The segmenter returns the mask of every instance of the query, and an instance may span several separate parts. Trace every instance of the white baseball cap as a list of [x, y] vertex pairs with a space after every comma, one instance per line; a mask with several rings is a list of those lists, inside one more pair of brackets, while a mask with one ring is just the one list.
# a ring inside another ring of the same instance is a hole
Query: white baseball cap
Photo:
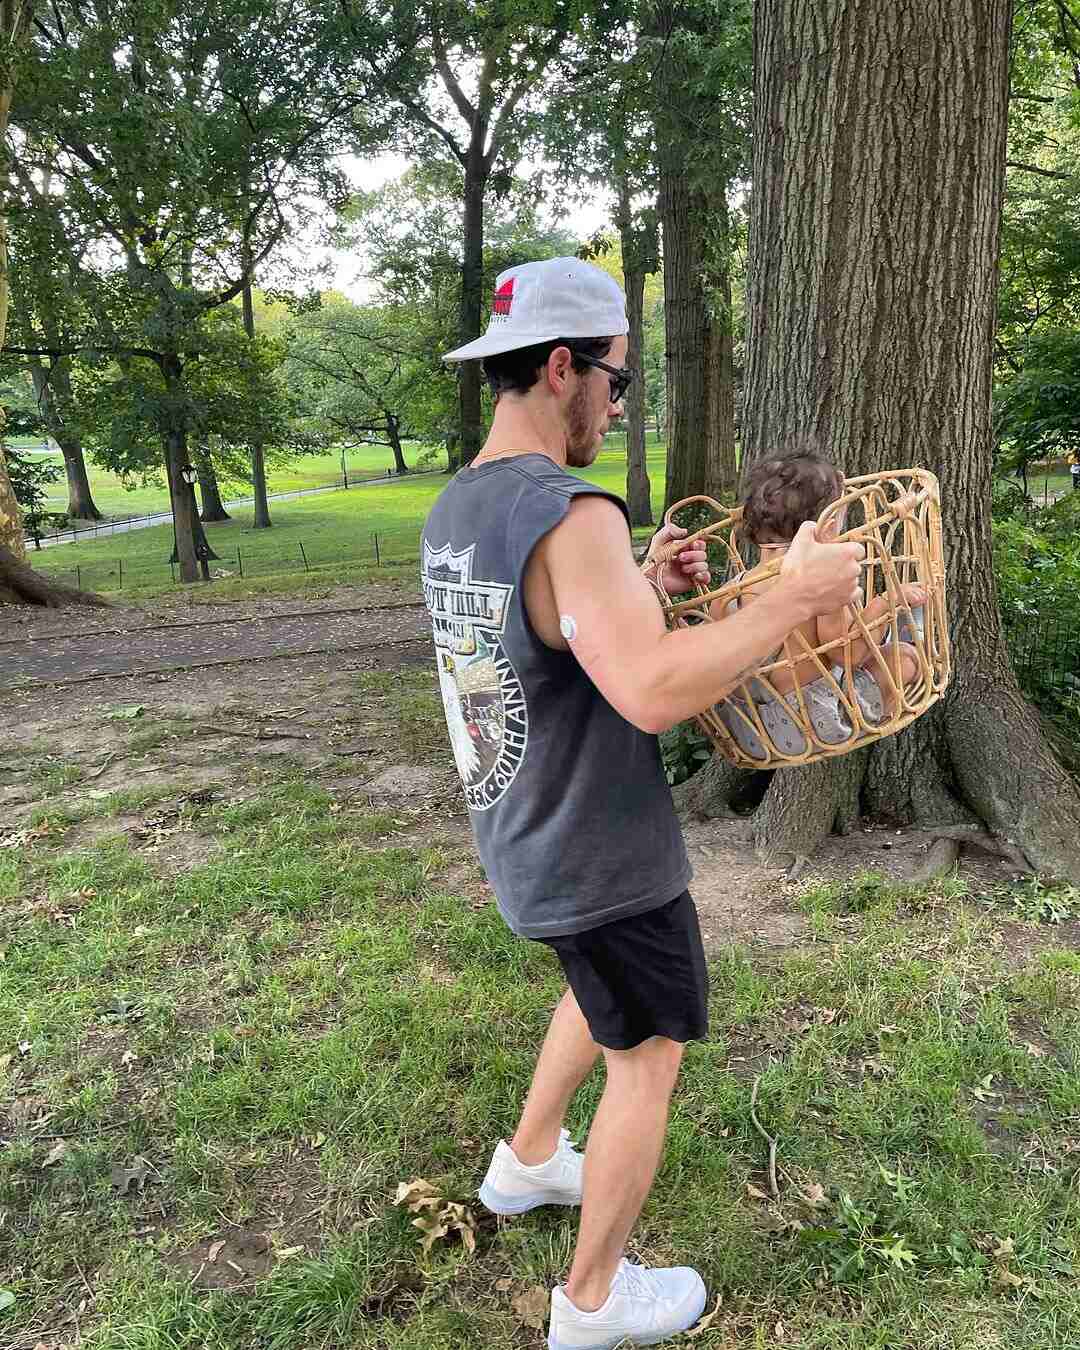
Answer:
[[602, 269], [576, 258], [565, 257], [524, 263], [498, 274], [488, 328], [483, 336], [442, 356], [444, 361], [457, 362], [479, 359], [558, 339], [611, 337], [628, 333], [624, 295], [617, 282]]

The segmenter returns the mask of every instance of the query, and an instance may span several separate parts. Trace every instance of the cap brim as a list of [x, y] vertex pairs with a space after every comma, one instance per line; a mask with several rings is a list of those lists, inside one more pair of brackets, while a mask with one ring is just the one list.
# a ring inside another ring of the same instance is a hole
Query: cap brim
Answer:
[[485, 334], [473, 341], [443, 355], [441, 359], [445, 362], [458, 362], [480, 359], [556, 340], [567, 335], [558, 333], [523, 334], [519, 332], [514, 334], [497, 332]]

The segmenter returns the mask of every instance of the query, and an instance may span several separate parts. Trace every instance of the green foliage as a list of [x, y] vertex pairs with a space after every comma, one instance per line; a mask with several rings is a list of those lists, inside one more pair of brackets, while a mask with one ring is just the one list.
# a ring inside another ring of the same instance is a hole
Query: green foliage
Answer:
[[64, 468], [54, 460], [21, 454], [10, 447], [4, 450], [8, 473], [17, 500], [21, 507], [26, 530], [34, 538], [49, 528], [63, 525], [67, 519], [66, 513], [51, 511], [46, 506], [51, 485], [64, 478]]
[[1080, 329], [1040, 329], [1015, 347], [1013, 355], [1020, 367], [999, 382], [995, 395], [996, 434], [1005, 442], [1005, 451], [999, 462], [1006, 471], [1026, 468], [1033, 460], [1070, 455], [1080, 451]]
[[711, 743], [693, 721], [686, 721], [660, 735], [660, 744], [667, 782], [673, 786], [685, 781], [698, 771], [711, 756]]

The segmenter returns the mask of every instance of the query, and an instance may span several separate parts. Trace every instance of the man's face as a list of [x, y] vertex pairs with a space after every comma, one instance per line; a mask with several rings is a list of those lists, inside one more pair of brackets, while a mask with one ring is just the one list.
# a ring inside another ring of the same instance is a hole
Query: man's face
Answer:
[[[612, 422], [623, 416], [623, 403], [612, 404], [610, 379], [607, 373], [594, 367], [587, 367], [581, 375], [575, 374], [576, 384], [567, 407], [567, 463], [573, 467], [587, 467], [593, 463], [603, 445], [603, 439]], [[618, 368], [625, 364], [627, 349], [627, 337], [622, 335], [615, 338], [607, 355], [603, 358], [606, 364]]]

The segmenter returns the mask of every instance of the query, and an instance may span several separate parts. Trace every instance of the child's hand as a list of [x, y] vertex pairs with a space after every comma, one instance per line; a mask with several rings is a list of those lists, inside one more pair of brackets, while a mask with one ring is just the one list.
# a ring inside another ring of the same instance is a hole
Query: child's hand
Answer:
[[[673, 553], [666, 564], [661, 564], [657, 569], [657, 581], [669, 595], [679, 595], [689, 590], [695, 585], [707, 585], [711, 578], [705, 541], [697, 540], [690, 544], [685, 551]], [[672, 544], [687, 534], [686, 529], [669, 524], [663, 526], [652, 539], [645, 563], [656, 560], [670, 549]]]

